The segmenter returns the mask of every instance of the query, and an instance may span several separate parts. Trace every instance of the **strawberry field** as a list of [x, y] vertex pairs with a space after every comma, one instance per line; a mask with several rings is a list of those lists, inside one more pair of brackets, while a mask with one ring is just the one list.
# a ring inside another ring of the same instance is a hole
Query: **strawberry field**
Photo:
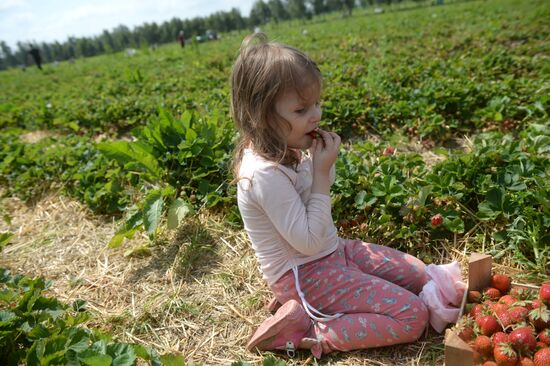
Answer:
[[[125, 353], [132, 364], [136, 357], [160, 363], [157, 353], [211, 365], [241, 360], [262, 361], [260, 356], [245, 353], [244, 346], [251, 325], [260, 323], [268, 296], [243, 233], [229, 168], [235, 133], [229, 114], [229, 74], [245, 32], [223, 34], [220, 40], [181, 49], [176, 43], [153, 49], [141, 48], [134, 54], [118, 53], [45, 66], [43, 72], [37, 69], [0, 71], [0, 174], [1, 210], [2, 286], [0, 332], [15, 331], [27, 340], [16, 346], [6, 335], [0, 335], [0, 349], [29, 349], [28, 365], [50, 354], [52, 364], [60, 363], [66, 353], [105, 360], [109, 349], [111, 360]], [[446, 2], [441, 6], [413, 3], [394, 4], [378, 15], [370, 8], [359, 9], [345, 19], [339, 13], [261, 27], [272, 39], [304, 49], [318, 64], [324, 77], [322, 127], [337, 132], [343, 138], [332, 195], [334, 219], [342, 237], [356, 237], [381, 243], [415, 254], [428, 263], [462, 259], [472, 250], [491, 254], [497, 264], [523, 282], [538, 285], [550, 278], [550, 6], [546, 1], [482, 1]], [[150, 269], [149, 275], [137, 276], [141, 281], [123, 284], [124, 289], [150, 284], [155, 293], [137, 292], [110, 311], [98, 291], [90, 316], [79, 315], [82, 303], [76, 302], [72, 313], [56, 300], [39, 300], [43, 290], [70, 302], [86, 295], [87, 266], [49, 268], [46, 263], [79, 242], [62, 235], [71, 228], [58, 225], [55, 240], [27, 227], [41, 208], [49, 217], [58, 211], [76, 215], [61, 203], [68, 201], [96, 225], [96, 234], [87, 227], [86, 231], [98, 246], [90, 252], [106, 256], [121, 273], [135, 266]], [[352, 360], [374, 357], [379, 364], [442, 363], [441, 338], [431, 333], [422, 350], [327, 356], [325, 364], [355, 364]], [[142, 345], [134, 350], [96, 334], [74, 329], [81, 324], [111, 333], [117, 340]], [[34, 305], [48, 310], [41, 326], [29, 321]], [[55, 277], [51, 287], [35, 279], [15, 277], [21, 275]], [[168, 285], [152, 286], [173, 271], [176, 275]], [[232, 308], [217, 297], [222, 293], [231, 298]], [[195, 325], [172, 325], [178, 318]], [[209, 338], [221, 323], [226, 329]], [[64, 331], [53, 331], [62, 318]], [[238, 323], [247, 328], [226, 332]], [[98, 228], [110, 227], [106, 235]]]

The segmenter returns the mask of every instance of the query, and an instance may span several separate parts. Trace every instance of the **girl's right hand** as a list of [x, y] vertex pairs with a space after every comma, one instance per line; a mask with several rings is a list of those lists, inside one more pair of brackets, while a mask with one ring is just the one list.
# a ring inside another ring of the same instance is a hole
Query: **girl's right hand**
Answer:
[[319, 129], [317, 129], [318, 134], [317, 138], [313, 140], [313, 142], [309, 150], [312, 156], [314, 172], [324, 173], [328, 174], [338, 155], [339, 147], [342, 139], [334, 132], [329, 132]]

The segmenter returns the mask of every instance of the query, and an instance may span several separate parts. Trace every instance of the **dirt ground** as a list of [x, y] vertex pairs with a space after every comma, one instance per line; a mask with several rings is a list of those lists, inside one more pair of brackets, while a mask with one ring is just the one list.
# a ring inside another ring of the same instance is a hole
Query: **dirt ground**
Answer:
[[[269, 315], [265, 306], [270, 298], [268, 289], [262, 280], [245, 232], [237, 228], [228, 227], [222, 218], [205, 214], [188, 219], [175, 231], [161, 233], [160, 238], [152, 245], [145, 236], [137, 236], [117, 249], [108, 249], [107, 244], [117, 229], [115, 220], [95, 216], [82, 204], [58, 195], [50, 195], [30, 207], [16, 199], [3, 199], [4, 211], [10, 213], [11, 224], [2, 223], [0, 230], [15, 233], [11, 244], [3, 249], [0, 265], [16, 272], [32, 276], [40, 276], [53, 281], [52, 295], [67, 303], [77, 299], [85, 299], [93, 316], [87, 325], [111, 332], [119, 341], [149, 345], [160, 353], [181, 353], [190, 362], [206, 365], [229, 365], [238, 359], [258, 366], [267, 354], [251, 354], [243, 347], [259, 323]], [[291, 365], [443, 365], [443, 336], [432, 330], [427, 330], [420, 340], [412, 344], [346, 353], [331, 353], [316, 361], [305, 351], [300, 351], [295, 358], [286, 361]], [[444, 253], [441, 261], [453, 259], [466, 264], [465, 254], [457, 250]]]

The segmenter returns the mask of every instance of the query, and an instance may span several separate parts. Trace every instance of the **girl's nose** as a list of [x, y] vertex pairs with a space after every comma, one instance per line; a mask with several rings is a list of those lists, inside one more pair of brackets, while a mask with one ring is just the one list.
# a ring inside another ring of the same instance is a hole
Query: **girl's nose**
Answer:
[[311, 118], [314, 123], [319, 122], [321, 119], [322, 114], [322, 110], [321, 110], [320, 106], [316, 106], [318, 107], [315, 107]]

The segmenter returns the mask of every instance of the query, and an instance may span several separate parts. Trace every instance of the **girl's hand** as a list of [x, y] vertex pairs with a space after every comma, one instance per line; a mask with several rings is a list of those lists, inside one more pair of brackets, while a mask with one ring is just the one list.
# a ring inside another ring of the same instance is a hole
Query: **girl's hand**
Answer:
[[338, 155], [339, 148], [341, 141], [340, 137], [335, 132], [329, 132], [318, 129], [318, 134], [317, 138], [313, 140], [312, 146], [310, 148], [310, 152], [312, 156], [314, 172], [317, 172], [323, 174], [328, 174]]

